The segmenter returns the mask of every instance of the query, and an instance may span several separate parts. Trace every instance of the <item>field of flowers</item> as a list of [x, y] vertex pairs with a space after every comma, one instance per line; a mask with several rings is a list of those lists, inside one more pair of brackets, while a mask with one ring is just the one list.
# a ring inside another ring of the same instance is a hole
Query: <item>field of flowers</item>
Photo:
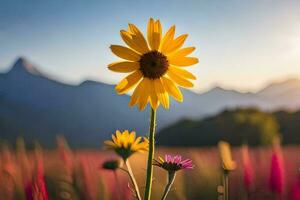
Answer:
[[[115, 171], [101, 168], [105, 161], [117, 158], [113, 152], [102, 150], [85, 150], [71, 151], [63, 140], [59, 140], [57, 149], [51, 150], [43, 150], [39, 145], [33, 150], [27, 152], [21, 139], [17, 144], [16, 150], [13, 150], [6, 145], [2, 145], [1, 152], [1, 158], [0, 193], [1, 199], [9, 200], [14, 199], [55, 199], [120, 200], [132, 199], [132, 187], [125, 173], [119, 169]], [[262, 148], [248, 149], [244, 147], [233, 149], [232, 156], [236, 163], [236, 169], [229, 173], [229, 197], [236, 200], [247, 199], [259, 200], [268, 199], [299, 199], [300, 181], [298, 174], [300, 147], [282, 147], [279, 153], [271, 148]], [[192, 159], [195, 165], [194, 170], [178, 171], [176, 179], [167, 199], [176, 200], [222, 199], [222, 169], [220, 163], [219, 152], [217, 148], [159, 148], [156, 155], [162, 155], [166, 153], [174, 155], [179, 153], [185, 157]], [[135, 154], [130, 159], [134, 173], [140, 186], [144, 185], [147, 158], [146, 154]], [[160, 199], [166, 180], [166, 172], [160, 168], [154, 167], [154, 174], [152, 199]], [[143, 186], [139, 190], [144, 191]]]

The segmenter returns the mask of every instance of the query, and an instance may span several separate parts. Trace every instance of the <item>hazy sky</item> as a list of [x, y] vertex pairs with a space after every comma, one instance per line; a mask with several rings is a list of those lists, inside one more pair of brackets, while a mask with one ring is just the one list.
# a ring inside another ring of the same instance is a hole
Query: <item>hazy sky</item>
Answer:
[[198, 75], [197, 88], [203, 90], [218, 84], [226, 88], [233, 88], [245, 91], [258, 89], [271, 80], [280, 79], [291, 76], [300, 78], [300, 1], [278, 0], [222, 0], [218, 1], [184, 0], [154, 0], [127, 0], [94, 1], [58, 0], [43, 1], [33, 0], [0, 0], [0, 71], [6, 71], [18, 56], [24, 56], [37, 65], [45, 72], [65, 82], [72, 83], [78, 83], [86, 79], [100, 80], [105, 82], [116, 83], [120, 76], [107, 70], [107, 64], [118, 59], [112, 55], [109, 49], [110, 44], [123, 44], [119, 35], [119, 30], [127, 28], [127, 22], [135, 23], [144, 33], [149, 17], [160, 18], [165, 31], [172, 24], [177, 24], [177, 34], [184, 33], [190, 33], [186, 45], [192, 45], [197, 47], [195, 54], [200, 60], [199, 64], [191, 70]]

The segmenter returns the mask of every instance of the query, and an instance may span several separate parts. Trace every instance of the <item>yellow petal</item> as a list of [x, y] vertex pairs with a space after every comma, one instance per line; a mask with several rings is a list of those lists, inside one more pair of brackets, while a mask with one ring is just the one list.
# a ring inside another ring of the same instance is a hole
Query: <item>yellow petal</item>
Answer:
[[183, 34], [185, 35], [182, 35], [178, 37], [174, 40], [171, 42], [172, 43], [168, 45], [164, 53], [168, 55], [169, 54], [177, 50], [182, 47], [188, 35], [187, 34]]
[[169, 70], [167, 73], [168, 76], [176, 83], [182, 87], [184, 87], [188, 88], [193, 87], [193, 83], [186, 79], [181, 77], [174, 73]]
[[136, 152], [137, 150], [137, 146], [138, 145], [132, 144], [130, 148], [132, 152]]
[[153, 109], [157, 109], [157, 108], [159, 104], [158, 98], [156, 93], [154, 85], [154, 81], [152, 80], [151, 79], [149, 83], [150, 85], [149, 89], [150, 95], [150, 102], [151, 106]]
[[141, 145], [139, 144], [135, 144], [131, 146], [131, 151], [136, 151], [141, 152]]
[[115, 135], [113, 133], [112, 138], [113, 142], [117, 144], [118, 142], [118, 141]]
[[156, 22], [151, 18], [148, 23], [147, 32], [148, 41], [149, 45], [152, 50], [158, 50], [160, 45], [161, 36], [162, 30], [161, 25], [159, 20], [156, 21]]
[[185, 57], [190, 54], [195, 50], [195, 47], [185, 47], [187, 48], [183, 48], [176, 51], [168, 55], [168, 60], [171, 60], [177, 58]]
[[175, 58], [175, 57], [169, 60], [169, 62], [170, 64], [178, 66], [190, 66], [198, 63], [199, 62], [198, 58], [192, 57], [179, 57]]
[[140, 93], [143, 89], [144, 88], [145, 80], [143, 79], [134, 90], [133, 95], [132, 93], [131, 99], [129, 103], [129, 107], [131, 107], [135, 105], [138, 101], [139, 96], [140, 98]]
[[126, 140], [129, 136], [129, 131], [127, 130], [126, 129], [123, 133], [124, 138], [126, 138]]
[[168, 46], [173, 40], [175, 32], [175, 25], [173, 25], [166, 33], [161, 42], [160, 49], [161, 52], [164, 53]]
[[140, 64], [138, 62], [122, 61], [120, 62], [115, 62], [108, 65], [108, 68], [113, 71], [115, 72], [119, 72], [124, 73], [132, 72], [139, 69], [140, 68]]
[[149, 94], [150, 94], [149, 90], [150, 84], [150, 80], [148, 78], [144, 78], [144, 82], [145, 81], [143, 85], [143, 89], [141, 90], [140, 95], [138, 100], [139, 106], [139, 110], [143, 110], [146, 106], [149, 100]]
[[161, 102], [164, 107], [164, 108], [168, 109], [169, 107], [169, 96], [164, 87], [161, 79], [155, 79], [154, 82], [155, 91], [157, 95], [160, 102]]
[[154, 26], [154, 22], [153, 18], [150, 18], [150, 19], [147, 26], [147, 35], [148, 43], [151, 49], [152, 49], [153, 43], [153, 38]]
[[167, 92], [176, 100], [180, 102], [184, 101], [183, 100], [183, 96], [181, 92], [178, 87], [174, 84], [174, 82], [166, 77], [162, 77], [163, 84]]
[[159, 20], [158, 19], [155, 23], [155, 32], [154, 36], [155, 44], [155, 50], [158, 50], [159, 48], [162, 36], [162, 28], [161, 24]]
[[128, 142], [132, 144], [135, 140], [136, 134], [133, 130], [129, 135], [128, 141], [130, 141]]
[[132, 145], [136, 145], [141, 141], [141, 137], [137, 137], [137, 138]]
[[118, 93], [119, 94], [123, 94], [127, 92], [139, 82], [142, 77], [142, 72], [141, 74], [140, 70], [138, 70], [134, 72], [126, 77], [122, 80], [120, 82], [115, 88]]
[[167, 73], [168, 76], [175, 82], [182, 87], [187, 87], [185, 88], [193, 87], [193, 83], [177, 75], [169, 70]]
[[178, 67], [173, 66], [169, 66], [168, 70], [170, 70], [170, 71], [178, 76], [182, 76], [184, 78], [195, 80], [196, 80], [196, 78], [193, 74], [186, 70], [178, 68]]
[[159, 155], [159, 159], [161, 163], [164, 163], [165, 162], [163, 158], [160, 156]]
[[119, 138], [120, 138], [122, 134], [121, 133], [119, 130], [116, 130], [116, 137]]
[[136, 37], [134, 38], [133, 36], [135, 35], [133, 35], [128, 32], [124, 30], [122, 30], [121, 29], [120, 34], [124, 42], [131, 48], [137, 52], [141, 54], [145, 53], [144, 52], [144, 51], [140, 46], [138, 42], [136, 41]]
[[112, 52], [116, 55], [120, 57], [121, 58], [126, 59], [124, 60], [136, 61], [140, 60], [140, 55], [134, 51], [126, 47], [125, 47], [118, 45], [111, 45], [110, 47]]
[[147, 42], [140, 30], [133, 24], [129, 24], [129, 30], [132, 34], [132, 37], [134, 41], [135, 42], [139, 45], [142, 51], [142, 53], [145, 53], [149, 51], [149, 46], [148, 48]]
[[105, 143], [104, 144], [108, 146], [113, 147], [113, 148], [116, 147], [115, 143], [111, 142], [113, 141], [108, 140], [103, 142]]

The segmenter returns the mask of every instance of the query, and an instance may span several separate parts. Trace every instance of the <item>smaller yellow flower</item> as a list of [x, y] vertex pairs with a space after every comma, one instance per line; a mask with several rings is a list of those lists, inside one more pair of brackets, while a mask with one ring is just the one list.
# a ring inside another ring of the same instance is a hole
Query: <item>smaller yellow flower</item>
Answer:
[[148, 151], [149, 142], [147, 138], [143, 137], [143, 141], [141, 136], [136, 138], [136, 134], [133, 130], [130, 134], [128, 130], [126, 130], [121, 133], [118, 129], [115, 134], [112, 134], [112, 140], [108, 140], [104, 142], [107, 147], [111, 149], [115, 150], [115, 152], [125, 160], [130, 157], [133, 153], [137, 152], [141, 152]]
[[222, 166], [225, 171], [231, 171], [235, 169], [236, 167], [236, 163], [237, 162], [233, 161], [231, 154], [230, 144], [224, 141], [221, 141], [218, 143], [219, 151], [222, 163]]

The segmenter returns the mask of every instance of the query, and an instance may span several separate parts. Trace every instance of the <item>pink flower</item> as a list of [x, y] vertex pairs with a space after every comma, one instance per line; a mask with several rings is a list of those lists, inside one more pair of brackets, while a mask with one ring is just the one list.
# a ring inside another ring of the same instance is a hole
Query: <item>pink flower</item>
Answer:
[[32, 182], [30, 181], [26, 182], [25, 189], [26, 196], [27, 200], [47, 200], [49, 199], [48, 194], [46, 187], [45, 177], [44, 176], [44, 171], [43, 154], [42, 150], [41, 150], [39, 145], [37, 145], [35, 151], [35, 165], [36, 171]]
[[192, 160], [188, 159], [182, 159], [182, 156], [179, 155], [173, 156], [166, 154], [164, 159], [160, 157], [159, 156], [159, 160], [154, 160], [153, 166], [154, 165], [155, 165], [164, 169], [168, 171], [176, 171], [184, 169], [193, 169], [194, 167]]
[[293, 187], [292, 189], [291, 196], [292, 194], [291, 200], [300, 200], [300, 175], [298, 175], [298, 177], [297, 181]]
[[44, 170], [42, 161], [40, 157], [38, 159], [37, 157], [36, 169], [36, 173], [34, 178], [33, 181], [29, 181], [26, 183], [25, 184], [25, 190], [26, 200], [47, 200], [49, 199], [48, 194], [46, 187], [46, 184], [44, 176]]
[[34, 182], [32, 190], [33, 190], [33, 194], [34, 200], [48, 200], [48, 193], [46, 187], [45, 178], [44, 180], [44, 175], [38, 172], [37, 175], [35, 182]]
[[26, 200], [34, 200], [33, 197], [33, 186], [32, 181], [27, 181], [29, 182], [25, 183], [25, 192]]
[[252, 164], [250, 159], [249, 154], [248, 146], [243, 146], [242, 151], [243, 164], [244, 184], [247, 191], [249, 192], [251, 190], [254, 180], [253, 182], [254, 177]]
[[285, 183], [284, 176], [284, 166], [280, 148], [279, 146], [275, 146], [273, 152], [271, 160], [271, 167], [269, 183], [270, 188], [272, 191], [280, 196], [283, 194], [284, 186], [284, 181]]

